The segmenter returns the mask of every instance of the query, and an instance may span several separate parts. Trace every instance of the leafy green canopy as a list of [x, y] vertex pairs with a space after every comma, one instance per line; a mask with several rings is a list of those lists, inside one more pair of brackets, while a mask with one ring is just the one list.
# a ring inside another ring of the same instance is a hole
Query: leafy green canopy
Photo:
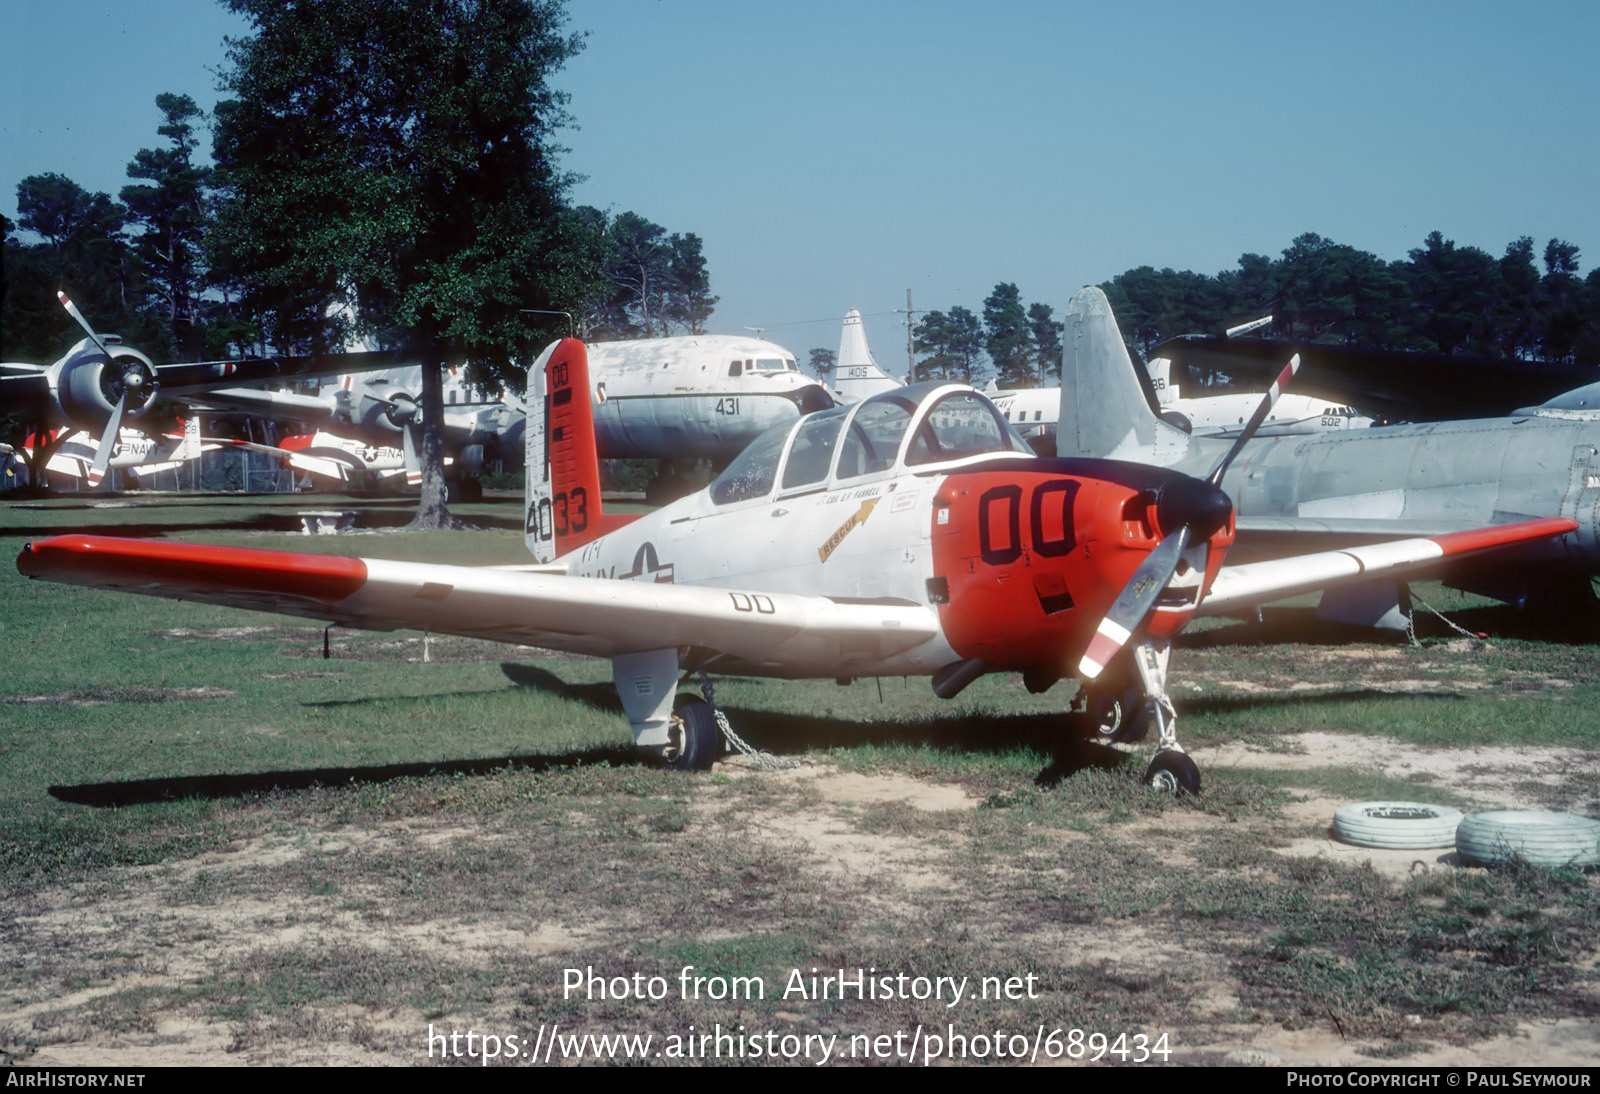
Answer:
[[223, 87], [234, 96], [217, 107], [215, 156], [222, 199], [208, 246], [216, 268], [264, 320], [278, 345], [319, 350], [336, 346], [349, 333], [376, 334], [407, 345], [426, 359], [465, 358], [503, 375], [538, 331], [554, 332], [561, 324], [523, 309], [569, 309], [587, 293], [583, 263], [569, 254], [565, 192], [571, 180], [556, 167], [553, 134], [567, 119], [564, 94], [550, 85], [552, 75], [581, 48], [581, 37], [564, 35], [565, 12], [552, 0], [426, 0], [404, 4], [373, 4], [363, 0], [226, 0], [228, 7], [252, 21], [254, 36], [229, 40]]

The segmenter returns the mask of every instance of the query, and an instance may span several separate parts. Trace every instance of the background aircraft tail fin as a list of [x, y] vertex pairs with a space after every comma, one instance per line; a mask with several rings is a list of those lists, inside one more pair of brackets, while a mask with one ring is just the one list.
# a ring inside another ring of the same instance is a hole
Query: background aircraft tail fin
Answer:
[[1068, 305], [1062, 367], [1061, 408], [1057, 431], [1058, 455], [1124, 459], [1162, 466], [1173, 465], [1189, 451], [1189, 435], [1160, 419], [1152, 408], [1143, 380], [1130, 358], [1105, 294], [1095, 286], [1080, 289]]
[[853, 402], [901, 385], [881, 368], [874, 359], [867, 342], [859, 311], [852, 308], [845, 316], [841, 333], [841, 341], [835, 364], [833, 388], [845, 401]]
[[525, 431], [527, 516], [525, 522], [525, 541], [537, 561], [545, 564], [635, 519], [633, 515], [605, 515], [602, 510], [599, 469], [586, 349], [580, 340], [568, 338], [550, 345], [530, 369], [528, 410], [529, 418]]

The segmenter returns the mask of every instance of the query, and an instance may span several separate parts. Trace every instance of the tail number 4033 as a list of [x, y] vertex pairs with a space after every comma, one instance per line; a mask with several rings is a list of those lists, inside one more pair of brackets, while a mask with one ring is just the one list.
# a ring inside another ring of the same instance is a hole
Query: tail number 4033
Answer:
[[542, 541], [548, 541], [555, 536], [581, 533], [587, 529], [587, 490], [581, 485], [570, 490], [559, 492], [548, 498], [540, 498], [530, 507], [527, 517], [526, 532]]

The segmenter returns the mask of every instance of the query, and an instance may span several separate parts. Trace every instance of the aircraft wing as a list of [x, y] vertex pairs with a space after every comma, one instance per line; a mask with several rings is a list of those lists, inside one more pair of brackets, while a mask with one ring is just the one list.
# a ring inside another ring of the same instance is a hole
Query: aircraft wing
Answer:
[[1411, 573], [1442, 562], [1575, 532], [1577, 523], [1565, 518], [1545, 518], [1444, 534], [1397, 540], [1236, 566], [1224, 566], [1198, 609], [1198, 614], [1219, 614], [1344, 583]]
[[741, 660], [776, 666], [824, 659], [847, 666], [853, 658], [872, 660], [912, 648], [939, 634], [935, 609], [924, 605], [840, 603], [827, 597], [598, 579], [516, 571], [208, 546], [161, 541], [70, 535], [28, 544], [17, 559], [18, 570], [28, 577], [273, 612], [369, 630], [416, 629], [607, 657], [656, 649], [693, 646], [737, 655]]

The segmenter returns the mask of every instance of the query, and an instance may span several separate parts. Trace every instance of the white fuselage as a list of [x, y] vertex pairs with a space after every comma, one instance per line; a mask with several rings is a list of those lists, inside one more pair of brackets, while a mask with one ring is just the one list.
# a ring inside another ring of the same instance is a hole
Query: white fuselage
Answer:
[[[1373, 421], [1345, 406], [1336, 406], [1325, 400], [1285, 393], [1280, 398], [1257, 435], [1261, 437], [1365, 428]], [[1161, 409], [1184, 415], [1196, 435], [1226, 434], [1240, 430], [1261, 401], [1261, 395], [1244, 393], [1184, 399], [1163, 383], [1157, 392]], [[1013, 426], [1025, 436], [1054, 433], [1060, 413], [1060, 391], [1059, 387], [1009, 390], [994, 394], [992, 399]]]
[[749, 337], [702, 335], [591, 344], [587, 346], [597, 442], [601, 458], [705, 458], [728, 461], [772, 426], [795, 421], [802, 413], [831, 405], [819, 383], [799, 371], [793, 354], [773, 343]]

